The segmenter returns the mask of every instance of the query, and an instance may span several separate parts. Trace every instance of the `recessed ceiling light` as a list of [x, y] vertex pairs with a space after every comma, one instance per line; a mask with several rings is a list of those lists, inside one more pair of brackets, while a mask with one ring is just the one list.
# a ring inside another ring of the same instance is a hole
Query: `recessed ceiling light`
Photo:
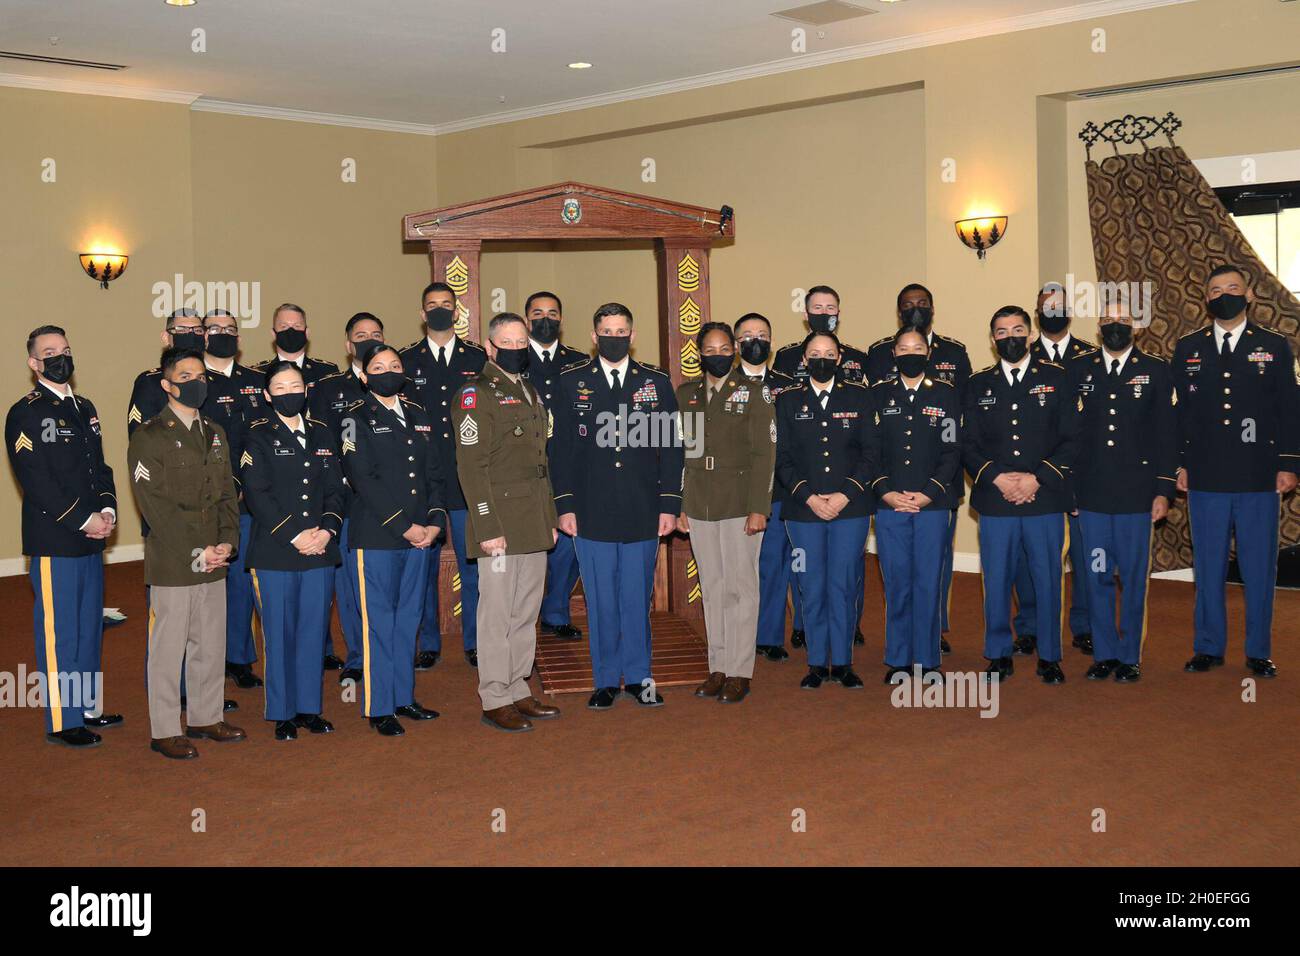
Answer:
[[179, 7], [185, 7], [197, 4], [197, 0], [163, 0], [168, 5]]
[[578, 61], [568, 64], [568, 68], [578, 70], [587, 69], [592, 67], [591, 63]]

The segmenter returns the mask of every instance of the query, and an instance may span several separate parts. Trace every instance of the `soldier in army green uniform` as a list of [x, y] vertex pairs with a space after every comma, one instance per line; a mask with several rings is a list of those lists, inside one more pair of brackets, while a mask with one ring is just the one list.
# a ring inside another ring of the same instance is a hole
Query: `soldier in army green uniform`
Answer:
[[[243, 739], [244, 732], [222, 721], [226, 623], [225, 577], [239, 540], [239, 514], [226, 434], [216, 422], [198, 412], [207, 395], [206, 369], [200, 351], [171, 347], [162, 354], [160, 386], [168, 398], [163, 410], [136, 429], [129, 442], [128, 465], [136, 500], [151, 532], [145, 539], [144, 575], [151, 589], [147, 668], [152, 749], [174, 760], [199, 756], [186, 737], [224, 742]], [[186, 736], [180, 734], [180, 679], [183, 659], [188, 705]]]
[[467, 549], [477, 553], [480, 566], [477, 616], [479, 689], [485, 724], [511, 733], [532, 730], [531, 719], [559, 717], [559, 709], [537, 700], [528, 685], [536, 648], [535, 624], [542, 599], [549, 551], [555, 544], [557, 518], [547, 466], [546, 444], [551, 430], [551, 418], [533, 384], [521, 377], [529, 358], [528, 327], [519, 315], [505, 312], [490, 320], [486, 345], [489, 362], [457, 394], [453, 406], [457, 451], [457, 470], [468, 508]]
[[755, 660], [759, 602], [759, 556], [771, 503], [776, 433], [770, 394], [761, 384], [733, 370], [735, 343], [732, 329], [725, 323], [709, 322], [699, 331], [698, 342], [705, 376], [678, 386], [676, 393], [687, 448], [682, 511], [677, 528], [690, 536], [700, 576], [709, 653], [709, 677], [696, 691], [696, 695], [736, 704], [748, 695]]

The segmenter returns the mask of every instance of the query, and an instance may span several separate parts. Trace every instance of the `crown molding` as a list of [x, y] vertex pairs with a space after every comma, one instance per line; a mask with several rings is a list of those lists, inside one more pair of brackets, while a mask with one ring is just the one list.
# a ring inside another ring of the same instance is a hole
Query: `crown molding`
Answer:
[[45, 91], [92, 95], [190, 105], [200, 97], [200, 93], [125, 86], [89, 81], [18, 74], [0, 73], [0, 86]]
[[1169, 6], [1191, 3], [1197, 0], [1094, 0], [1094, 2], [899, 38], [856, 45], [620, 90], [438, 124], [425, 124], [209, 99], [195, 93], [115, 86], [107, 84], [0, 73], [0, 86], [111, 96], [188, 104], [192, 110], [280, 120], [431, 136], [454, 133], [703, 88], [872, 57]]

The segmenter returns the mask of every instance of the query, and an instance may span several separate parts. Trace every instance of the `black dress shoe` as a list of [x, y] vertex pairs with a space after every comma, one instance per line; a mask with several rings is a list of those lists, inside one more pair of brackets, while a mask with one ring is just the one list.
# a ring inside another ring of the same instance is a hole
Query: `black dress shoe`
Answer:
[[1011, 656], [991, 659], [989, 665], [986, 669], [986, 679], [990, 681], [996, 679], [1000, 681], [1006, 681], [1014, 672], [1014, 667]]
[[610, 688], [598, 688], [588, 700], [587, 707], [594, 710], [606, 710], [612, 708], [620, 693], [619, 688]]
[[1100, 681], [1105, 680], [1121, 665], [1118, 660], [1095, 661], [1088, 669], [1085, 675], [1086, 679], [1094, 681]]
[[230, 699], [225, 699], [223, 702], [223, 712], [230, 712], [239, 710], [239, 705], [237, 701]]
[[855, 629], [853, 641], [854, 644], [860, 646], [865, 646], [865, 639], [860, 629]]
[[543, 622], [540, 626], [542, 633], [552, 635], [559, 639], [568, 640], [576, 640], [582, 637], [582, 631], [570, 624], [548, 624]]
[[422, 651], [417, 654], [415, 662], [414, 669], [418, 671], [423, 671], [431, 669], [436, 665], [440, 657], [440, 653], [436, 651]]
[[102, 714], [97, 716], [87, 715], [83, 714], [83, 723], [85, 727], [103, 728], [121, 725], [124, 720], [123, 716], [119, 714]]
[[323, 669], [331, 671], [336, 670], [341, 670], [345, 665], [344, 661], [332, 653], [324, 654], [323, 661]]
[[902, 675], [902, 678], [910, 678], [911, 674], [911, 668], [907, 667], [888, 667], [885, 673], [883, 683], [887, 685], [894, 685], [902, 682], [901, 679], [895, 679], [897, 675]]
[[801, 680], [800, 687], [804, 689], [818, 689], [829, 676], [829, 669], [825, 667], [810, 666], [808, 674]]
[[478, 658], [476, 649], [466, 650], [464, 655], [466, 660], [472, 667], [477, 668], [478, 666]]
[[341, 685], [349, 681], [360, 684], [364, 677], [363, 670], [356, 668], [346, 668], [340, 672], [338, 680], [339, 684]]
[[789, 655], [783, 646], [775, 645], [760, 645], [756, 648], [758, 655], [769, 661], [776, 662], [782, 662], [788, 659]]
[[806, 645], [806, 636], [804, 630], [792, 630], [790, 641], [792, 648], [804, 648]]
[[397, 716], [418, 720], [429, 720], [438, 718], [441, 715], [436, 710], [425, 708], [416, 701], [412, 701], [411, 704], [400, 706], [394, 710]]
[[947, 638], [941, 636], [940, 647], [941, 654], [949, 654], [953, 651]]
[[297, 740], [297, 728], [292, 720], [276, 721], [274, 732], [274, 736], [276, 740]]
[[102, 738], [97, 734], [83, 727], [76, 727], [53, 733], [47, 733], [46, 738], [48, 742], [72, 748], [87, 748], [99, 745]]
[[1247, 657], [1246, 662], [1247, 668], [1256, 675], [1271, 678], [1277, 676], [1277, 667], [1270, 659], [1252, 658]]
[[263, 685], [263, 680], [253, 673], [251, 664], [240, 664], [227, 661], [225, 667], [226, 677], [234, 681], [237, 687], [244, 689], [252, 689]]
[[1224, 662], [1224, 658], [1220, 656], [1215, 656], [1197, 653], [1185, 665], [1184, 670], [1187, 672], [1206, 672], [1216, 667], [1222, 666]]
[[332, 723], [322, 718], [317, 714], [297, 714], [293, 720], [294, 726], [306, 729], [313, 734], [327, 734], [335, 731]]
[[864, 683], [848, 664], [830, 667], [829, 677], [831, 681], [840, 683], [844, 688], [853, 689], [862, 688]]
[[1037, 665], [1036, 673], [1045, 684], [1061, 684], [1065, 682], [1065, 676], [1059, 662], [1054, 661], [1050, 662], [1045, 662], [1040, 660]]
[[1140, 666], [1135, 664], [1122, 663], [1114, 670], [1114, 678], [1116, 682], [1123, 683], [1133, 683], [1139, 681], [1141, 676], [1140, 671]]
[[1013, 653], [1018, 655], [1031, 656], [1036, 653], [1036, 635], [1020, 635], [1016, 637], [1013, 646]]
[[405, 731], [400, 723], [394, 715], [379, 717], [373, 717], [369, 718], [370, 724], [380, 735], [393, 737], [403, 735]]
[[1093, 653], [1093, 642], [1090, 634], [1075, 635], [1072, 639], [1072, 646], [1079, 649], [1083, 653], [1090, 655]]
[[649, 686], [636, 684], [623, 686], [622, 693], [630, 697], [639, 705], [645, 707], [657, 707], [665, 704], [662, 696], [658, 694], [657, 690], [652, 690]]

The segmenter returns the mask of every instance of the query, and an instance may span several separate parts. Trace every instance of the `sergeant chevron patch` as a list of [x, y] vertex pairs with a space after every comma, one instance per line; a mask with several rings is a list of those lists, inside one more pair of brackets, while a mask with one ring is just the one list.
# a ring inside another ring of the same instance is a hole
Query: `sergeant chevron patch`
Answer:
[[29, 452], [33, 451], [33, 446], [31, 441], [24, 431], [20, 433], [14, 444], [15, 452], [27, 451]]
[[253, 463], [253, 459], [249, 451], [245, 450], [241, 455], [239, 463], [241, 467], [251, 466]]
[[143, 461], [139, 461], [133, 473], [133, 479], [136, 483], [142, 480], [147, 481], [151, 480], [149, 469], [144, 465]]
[[130, 409], [128, 418], [129, 422], [140, 423], [142, 422], [142, 415], [137, 406], [133, 404]]
[[479, 430], [476, 422], [472, 416], [466, 416], [462, 421], [459, 427], [459, 435], [462, 445], [473, 445], [477, 443], [479, 439]]
[[356, 451], [356, 447], [353, 441], [345, 438], [342, 444], [341, 453], [346, 454], [350, 452], [355, 453]]

